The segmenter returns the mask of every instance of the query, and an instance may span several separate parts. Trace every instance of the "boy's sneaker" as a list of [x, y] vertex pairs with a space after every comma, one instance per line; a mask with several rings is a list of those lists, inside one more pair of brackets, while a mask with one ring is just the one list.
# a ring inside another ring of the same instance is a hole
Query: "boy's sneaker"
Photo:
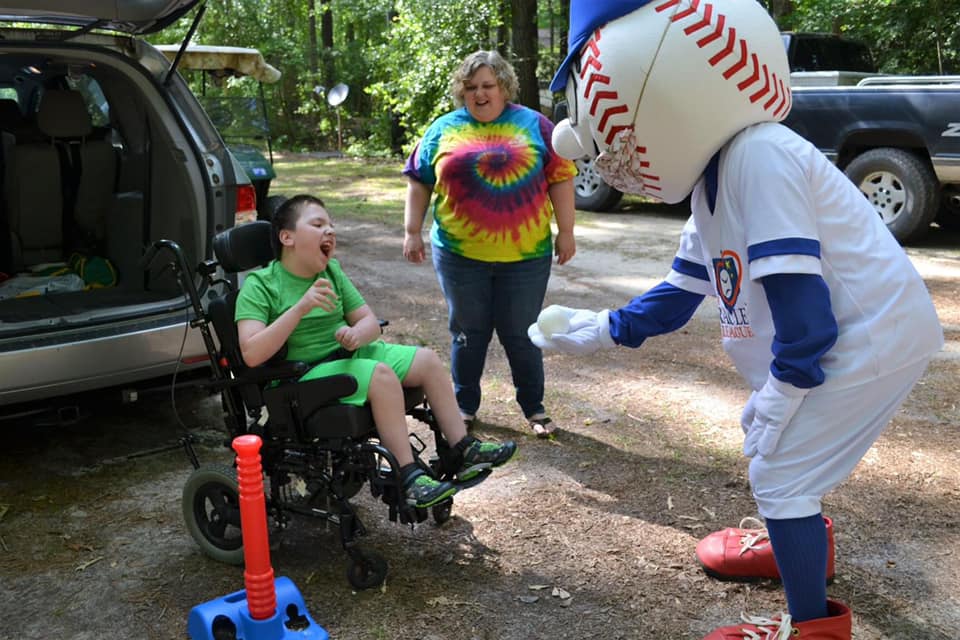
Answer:
[[458, 489], [455, 485], [449, 482], [436, 480], [425, 473], [420, 469], [416, 469], [404, 480], [404, 488], [407, 504], [416, 508], [427, 508], [443, 502], [457, 493]]
[[456, 476], [458, 481], [463, 482], [470, 480], [484, 471], [493, 467], [498, 467], [509, 461], [517, 451], [517, 445], [512, 440], [500, 444], [489, 442], [483, 442], [472, 436], [467, 436], [457, 446], [463, 457], [462, 465]]

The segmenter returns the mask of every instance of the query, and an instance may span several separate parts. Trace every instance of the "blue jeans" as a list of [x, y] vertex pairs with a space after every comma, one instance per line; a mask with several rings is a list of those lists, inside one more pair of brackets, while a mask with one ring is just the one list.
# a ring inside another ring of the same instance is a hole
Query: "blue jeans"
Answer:
[[448, 327], [452, 337], [451, 349], [452, 375], [459, 408], [463, 414], [476, 415], [481, 401], [481, 380], [489, 344], [494, 330], [507, 355], [516, 392], [516, 398], [526, 418], [543, 411], [544, 377], [542, 351], [529, 340], [527, 328], [536, 321], [542, 306], [551, 269], [552, 255], [516, 262], [487, 262], [472, 260], [432, 246], [432, 258], [440, 285], [447, 302], [449, 316]]

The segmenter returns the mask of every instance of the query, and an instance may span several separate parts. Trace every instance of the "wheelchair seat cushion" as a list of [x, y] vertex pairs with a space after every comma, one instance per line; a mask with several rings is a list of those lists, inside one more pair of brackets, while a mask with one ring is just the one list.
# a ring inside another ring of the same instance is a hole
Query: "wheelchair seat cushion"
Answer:
[[340, 374], [346, 374], [354, 377], [357, 382], [357, 391], [350, 395], [339, 400], [341, 404], [363, 406], [367, 401], [370, 382], [377, 364], [383, 362], [389, 366], [401, 381], [405, 378], [413, 361], [417, 347], [406, 345], [398, 345], [378, 340], [357, 350], [351, 358], [318, 363], [300, 379], [301, 382], [322, 377]]
[[[319, 378], [308, 384], [295, 383], [281, 385], [268, 389], [264, 394], [270, 417], [271, 430], [275, 436], [284, 437], [296, 440], [302, 438], [310, 442], [346, 439], [364, 439], [376, 435], [376, 427], [369, 405], [361, 406], [342, 404], [324, 395], [328, 392], [336, 393], [337, 388], [349, 391], [353, 384], [352, 379], [342, 376], [331, 378]], [[408, 412], [424, 402], [423, 388], [403, 388], [405, 408]], [[302, 436], [296, 433], [296, 424], [302, 424]]]

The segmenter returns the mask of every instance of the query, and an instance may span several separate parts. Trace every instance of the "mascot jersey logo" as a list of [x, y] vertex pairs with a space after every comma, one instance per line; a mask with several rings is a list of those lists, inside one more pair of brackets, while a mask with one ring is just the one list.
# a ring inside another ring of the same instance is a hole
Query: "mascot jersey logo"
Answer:
[[741, 286], [741, 263], [739, 257], [734, 251], [722, 251], [720, 259], [713, 259], [717, 295], [727, 309], [731, 312], [735, 309]]
[[719, 307], [722, 338], [750, 338], [754, 337], [745, 305], [738, 305], [743, 275], [741, 257], [734, 251], [726, 250], [721, 252], [720, 258], [712, 259], [715, 279], [715, 287], [719, 300], [723, 303]]

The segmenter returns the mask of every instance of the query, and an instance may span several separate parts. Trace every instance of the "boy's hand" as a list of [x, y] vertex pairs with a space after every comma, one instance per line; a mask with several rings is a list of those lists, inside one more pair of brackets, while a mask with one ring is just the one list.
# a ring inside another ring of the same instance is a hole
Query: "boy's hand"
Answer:
[[323, 278], [318, 278], [306, 291], [298, 304], [303, 311], [304, 315], [313, 309], [319, 307], [326, 311], [333, 311], [336, 307], [337, 295], [328, 280]]
[[349, 351], [354, 351], [361, 347], [362, 345], [361, 337], [356, 329], [350, 326], [343, 326], [336, 331], [335, 338], [340, 345], [345, 349]]

